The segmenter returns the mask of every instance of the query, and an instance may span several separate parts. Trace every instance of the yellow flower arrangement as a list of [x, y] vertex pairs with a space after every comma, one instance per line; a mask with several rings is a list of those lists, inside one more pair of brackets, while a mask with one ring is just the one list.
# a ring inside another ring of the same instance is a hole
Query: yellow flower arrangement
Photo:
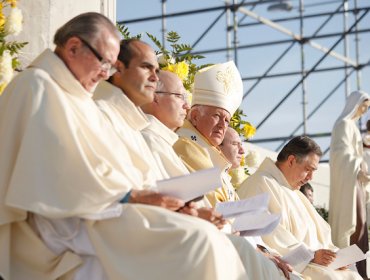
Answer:
[[14, 71], [20, 64], [18, 60], [18, 52], [28, 43], [22, 42], [7, 42], [7, 36], [11, 35], [16, 36], [21, 32], [22, 28], [22, 23], [23, 19], [22, 12], [17, 6], [17, 0], [0, 0], [0, 96], [6, 86], [10, 81], [13, 77]]
[[252, 137], [253, 137], [256, 132], [256, 128], [248, 122], [247, 121], [244, 125], [243, 130], [243, 136], [247, 139], [251, 138]]
[[188, 92], [188, 101], [190, 105], [191, 100], [192, 96], [191, 93], [193, 89], [194, 77], [197, 71], [205, 67], [209, 66], [209, 64], [198, 66], [192, 62], [195, 60], [204, 58], [203, 56], [191, 54], [192, 48], [189, 44], [178, 44], [180, 37], [176, 32], [172, 31], [167, 33], [166, 40], [170, 45], [172, 49], [170, 51], [164, 48], [157, 38], [147, 32], [148, 36], [158, 48], [157, 54], [159, 58], [160, 69], [170, 71], [176, 74], [182, 80], [184, 87]]
[[[256, 132], [256, 128], [249, 122], [242, 119], [246, 116], [241, 109], [237, 109], [230, 121], [230, 122], [229, 126], [233, 128], [239, 135], [239, 136], [243, 137], [245, 141], [253, 137]], [[235, 182], [235, 186], [239, 185], [237, 184], [241, 179], [245, 179], [246, 177], [239, 175], [241, 174], [241, 170], [243, 170], [243, 172], [247, 177], [250, 173], [248, 167], [253, 167], [253, 165], [251, 165], [251, 158], [250, 151], [247, 156], [243, 156], [241, 160], [239, 170], [237, 171], [232, 171], [235, 172], [229, 175], [237, 177], [233, 179]], [[253, 153], [252, 157], [256, 156]]]
[[179, 62], [174, 64], [168, 64], [164, 67], [161, 69], [164, 70], [169, 71], [175, 73], [183, 82], [186, 80], [187, 80], [189, 73], [189, 64], [184, 61]]
[[254, 136], [256, 132], [256, 128], [249, 122], [242, 119], [242, 118], [246, 117], [246, 116], [241, 109], [237, 109], [230, 121], [230, 126], [238, 132], [240, 136], [242, 136], [247, 140]]

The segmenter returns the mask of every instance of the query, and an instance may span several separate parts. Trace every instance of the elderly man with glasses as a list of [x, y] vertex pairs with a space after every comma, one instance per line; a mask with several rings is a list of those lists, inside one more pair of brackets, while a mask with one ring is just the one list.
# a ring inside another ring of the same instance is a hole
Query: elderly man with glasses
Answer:
[[[78, 251], [83, 247], [81, 242], [75, 249], [64, 246], [88, 226], [82, 216], [101, 213], [105, 207], [118, 199], [119, 187], [114, 193], [111, 180], [104, 178], [103, 174], [97, 171], [99, 155], [103, 155], [108, 163], [119, 154], [123, 155], [122, 151], [115, 151], [114, 155], [109, 148], [115, 140], [107, 138], [115, 135], [96, 106], [91, 98], [92, 92], [100, 80], [107, 79], [119, 53], [119, 35], [113, 23], [103, 15], [96, 13], [85, 13], [73, 18], [57, 30], [54, 39], [55, 51], [47, 49], [32, 62], [27, 69], [15, 77], [5, 90], [0, 98], [0, 131], [1, 136], [0, 149], [0, 192], [2, 199], [0, 206], [0, 279], [72, 279], [97, 279], [102, 271], [94, 254], [88, 255], [89, 249], [84, 252]], [[95, 147], [93, 151], [86, 147]]]

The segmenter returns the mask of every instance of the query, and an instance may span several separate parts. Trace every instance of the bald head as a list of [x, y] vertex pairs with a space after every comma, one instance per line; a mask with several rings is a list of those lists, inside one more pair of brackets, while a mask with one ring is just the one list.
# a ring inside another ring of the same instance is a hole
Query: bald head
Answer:
[[219, 146], [225, 156], [232, 165], [232, 168], [236, 168], [240, 166], [241, 159], [245, 152], [243, 148], [241, 140], [238, 133], [232, 128], [228, 127], [225, 134], [224, 139], [221, 145]]
[[160, 71], [158, 75], [159, 79], [157, 88], [156, 93], [152, 102], [141, 107], [145, 113], [150, 114], [154, 116], [171, 130], [175, 130], [183, 125], [184, 120], [186, 116], [186, 110], [190, 108], [187, 103], [187, 96], [185, 88], [183, 86], [181, 79], [175, 74], [171, 72], [167, 71]]
[[170, 92], [185, 91], [181, 80], [175, 73], [168, 71], [160, 71], [158, 76], [159, 78], [157, 89], [157, 91]]

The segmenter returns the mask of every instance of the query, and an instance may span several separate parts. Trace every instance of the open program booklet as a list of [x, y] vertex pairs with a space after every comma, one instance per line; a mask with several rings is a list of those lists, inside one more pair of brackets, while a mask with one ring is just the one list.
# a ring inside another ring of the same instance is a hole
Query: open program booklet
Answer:
[[187, 202], [196, 198], [202, 196], [211, 191], [222, 186], [221, 176], [220, 178], [221, 170], [218, 168], [212, 168], [208, 169], [205, 169], [181, 176], [173, 177], [165, 180], [157, 181], [157, 185], [156, 190], [161, 193], [164, 194], [181, 199]]
[[358, 246], [354, 244], [348, 247], [336, 251], [336, 258], [329, 266], [329, 268], [336, 269], [349, 265], [353, 264], [359, 261], [363, 260], [367, 257], [361, 250]]
[[280, 214], [272, 214], [268, 212], [269, 193], [264, 193], [253, 197], [246, 199], [238, 201], [226, 202], [217, 203], [215, 208], [217, 212], [221, 213], [225, 218], [234, 218], [234, 223], [233, 221], [232, 226], [235, 231], [239, 231], [241, 235], [248, 236], [259, 236], [267, 234], [273, 231], [278, 224], [280, 220]]
[[[361, 251], [357, 245], [352, 245], [350, 246], [336, 251], [336, 258], [328, 267], [334, 270], [343, 267], [353, 264], [366, 258], [366, 255]], [[304, 245], [302, 244], [281, 258], [293, 266], [295, 271], [302, 272], [304, 269], [314, 257], [314, 253], [310, 250]]]

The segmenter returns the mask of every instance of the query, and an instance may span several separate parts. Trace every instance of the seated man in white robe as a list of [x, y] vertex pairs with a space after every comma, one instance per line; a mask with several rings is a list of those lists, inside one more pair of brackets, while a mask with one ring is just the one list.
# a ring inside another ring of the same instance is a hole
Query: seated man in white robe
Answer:
[[[240, 167], [242, 157], [245, 153], [239, 134], [232, 127], [228, 127], [223, 141], [219, 147], [225, 156], [231, 164], [231, 168], [236, 169]], [[292, 268], [290, 265], [280, 258], [279, 254], [274, 250], [270, 248], [265, 244], [260, 236], [246, 236], [247, 240], [257, 249], [255, 250], [260, 250], [286, 272], [293, 273], [294, 276], [289, 276], [293, 279], [301, 279], [299, 273], [295, 272], [296, 271], [292, 272]], [[243, 177], [246, 178], [246, 176]]]
[[243, 88], [243, 84], [239, 72], [233, 61], [225, 63], [217, 64], [199, 71], [194, 78], [194, 89], [192, 101], [192, 106], [183, 125], [177, 132], [179, 139], [174, 145], [174, 149], [190, 171], [194, 171], [213, 167], [217, 167], [221, 169], [222, 185], [216, 190], [206, 195], [213, 208], [217, 202], [232, 201], [239, 199], [230, 181], [230, 176], [227, 174], [230, 164], [218, 147], [222, 142], [231, 117], [239, 106], [242, 100]]
[[310, 250], [314, 252], [314, 257], [302, 272], [302, 274], [316, 280], [325, 279], [362, 279], [358, 273], [347, 269], [339, 270], [333, 270], [327, 267], [335, 258], [334, 251], [338, 249], [332, 244], [330, 227], [323, 219], [304, 195], [299, 190], [300, 186], [311, 180], [314, 172], [318, 168], [319, 160], [322, 154], [320, 147], [311, 139], [305, 136], [298, 136], [289, 141], [284, 147], [278, 155], [276, 163], [267, 157], [256, 172], [245, 180], [237, 192], [241, 198], [248, 198], [264, 192], [270, 193], [269, 211], [273, 213], [281, 213], [280, 225], [269, 235], [262, 236], [263, 241], [269, 246], [273, 248], [283, 255], [303, 244]]
[[[0, 274], [5, 280], [14, 279], [48, 280], [53, 279], [133, 279], [248, 279], [243, 265], [232, 243], [210, 223], [174, 212], [183, 206], [186, 202], [143, 189], [145, 184], [144, 175], [132, 162], [129, 151], [92, 99], [92, 92], [99, 81], [108, 77], [115, 64], [119, 50], [119, 35], [114, 24], [110, 20], [98, 13], [86, 13], [74, 18], [59, 29], [55, 36], [56, 51], [46, 50], [8, 85], [0, 99], [0, 130], [2, 138], [0, 144], [0, 192], [2, 200], [0, 206]], [[27, 251], [40, 243], [47, 246], [49, 252], [40, 246], [34, 251]]]
[[[151, 150], [164, 178], [183, 175], [189, 172], [181, 160], [174, 151], [172, 146], [178, 138], [177, 134], [174, 131], [183, 125], [186, 111], [189, 107], [186, 96], [187, 94], [180, 79], [176, 74], [166, 71], [160, 71], [158, 87], [153, 102], [142, 106], [143, 111], [146, 113], [151, 124], [142, 131], [143, 135]], [[254, 268], [250, 271], [246, 270], [252, 279], [281, 279], [275, 265], [262, 256], [253, 252], [248, 248], [249, 252], [245, 259], [249, 262], [249, 267]], [[208, 207], [197, 208], [199, 217], [209, 220], [221, 229], [225, 222], [221, 215]], [[209, 206], [208, 199], [202, 199], [202, 206]], [[288, 272], [286, 265], [281, 268]], [[241, 238], [236, 236], [233, 239], [239, 239], [239, 243]]]

